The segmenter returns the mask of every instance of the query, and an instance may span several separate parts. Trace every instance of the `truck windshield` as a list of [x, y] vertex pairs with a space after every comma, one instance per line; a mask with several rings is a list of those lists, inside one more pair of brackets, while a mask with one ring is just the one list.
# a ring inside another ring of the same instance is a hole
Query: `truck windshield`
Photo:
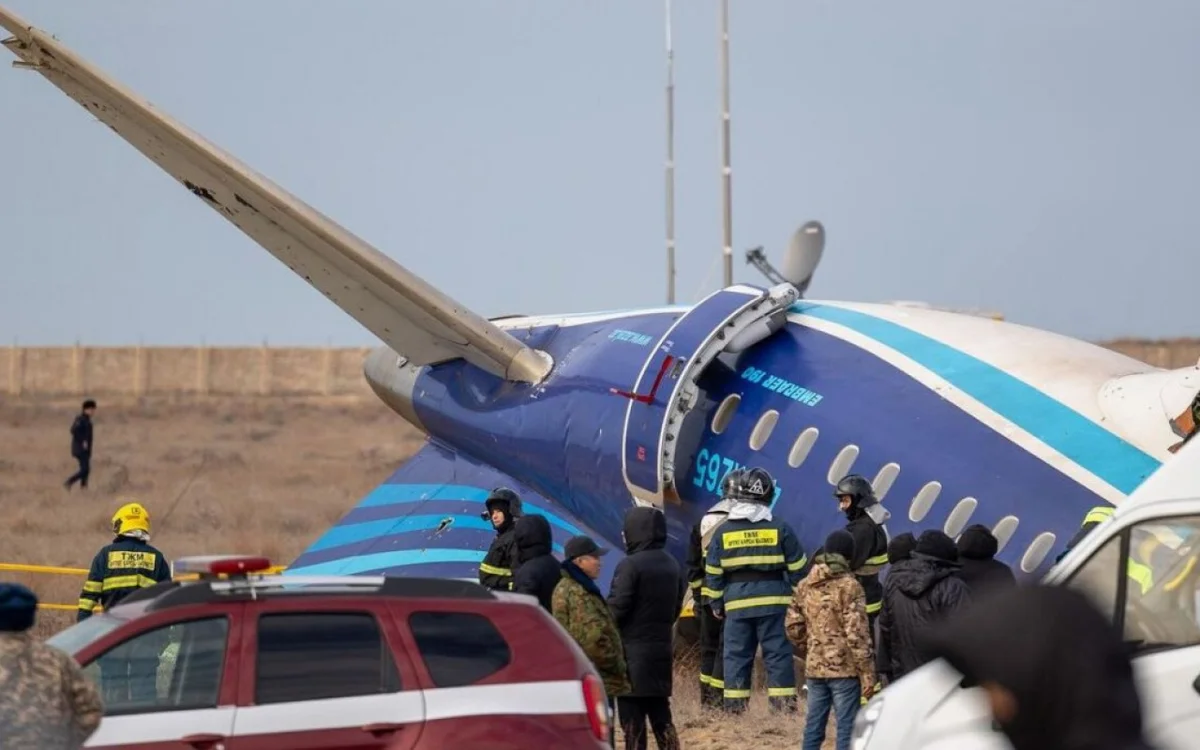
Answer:
[[128, 620], [117, 617], [110, 613], [103, 613], [98, 615], [94, 615], [63, 630], [46, 640], [47, 644], [75, 657], [87, 646], [103, 637]]

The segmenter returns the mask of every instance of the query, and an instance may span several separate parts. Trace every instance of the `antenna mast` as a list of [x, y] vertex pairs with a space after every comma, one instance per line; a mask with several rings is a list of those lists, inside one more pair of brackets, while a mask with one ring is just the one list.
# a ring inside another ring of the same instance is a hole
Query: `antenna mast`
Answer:
[[721, 128], [722, 164], [723, 238], [724, 286], [731, 286], [733, 270], [730, 146], [729, 62], [729, 35], [728, 0], [720, 0], [720, 60], [722, 107]]
[[672, 13], [671, 8], [671, 0], [665, 0], [666, 38], [666, 67], [667, 71], [666, 92], [666, 148], [667, 152], [665, 166], [666, 208], [667, 293], [667, 304], [671, 305], [675, 304], [675, 287], [676, 271], [675, 264], [674, 197], [675, 187], [674, 170], [674, 96], [673, 51], [671, 28]]

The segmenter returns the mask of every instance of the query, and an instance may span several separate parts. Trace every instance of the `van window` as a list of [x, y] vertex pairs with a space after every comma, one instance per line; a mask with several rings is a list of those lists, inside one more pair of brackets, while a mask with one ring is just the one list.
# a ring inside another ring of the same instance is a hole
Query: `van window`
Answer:
[[1200, 644], [1200, 516], [1181, 516], [1142, 523], [1130, 529], [1129, 560], [1126, 571], [1128, 580], [1124, 616], [1125, 640], [1138, 642], [1145, 647], [1179, 647]]
[[[1144, 648], [1174, 648], [1200, 644], [1200, 516], [1179, 516], [1141, 523], [1108, 540], [1065, 584], [1083, 591], [1107, 614], [1122, 626], [1125, 640]], [[1118, 601], [1118, 583], [1123, 577], [1125, 584], [1124, 600]], [[1121, 556], [1120, 541], [1128, 534], [1128, 554]]]
[[1078, 590], [1088, 596], [1101, 612], [1107, 617], [1115, 621], [1117, 613], [1118, 574], [1120, 561], [1120, 536], [1114, 536], [1082, 565], [1065, 585]]

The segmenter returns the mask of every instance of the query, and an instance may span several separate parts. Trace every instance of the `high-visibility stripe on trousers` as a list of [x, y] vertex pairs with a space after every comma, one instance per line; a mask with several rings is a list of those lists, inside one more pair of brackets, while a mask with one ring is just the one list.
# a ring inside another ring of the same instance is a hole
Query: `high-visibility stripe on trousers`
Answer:
[[727, 619], [724, 624], [724, 701], [727, 710], [738, 712], [745, 710], [749, 702], [753, 662], [757, 649], [761, 646], [767, 674], [768, 696], [773, 709], [795, 710], [796, 704], [796, 690], [792, 647], [786, 637], [784, 625], [785, 614], [781, 612], [762, 616]]
[[698, 605], [696, 613], [699, 620], [701, 701], [702, 706], [717, 708], [723, 707], [722, 699], [724, 688], [724, 670], [722, 640], [723, 632], [723, 621], [715, 617], [706, 602]]

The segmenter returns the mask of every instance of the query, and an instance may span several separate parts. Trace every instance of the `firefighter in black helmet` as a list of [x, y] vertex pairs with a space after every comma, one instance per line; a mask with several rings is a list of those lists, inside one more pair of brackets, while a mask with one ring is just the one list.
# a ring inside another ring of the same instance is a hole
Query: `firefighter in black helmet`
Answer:
[[845, 529], [854, 537], [855, 551], [849, 566], [864, 589], [871, 640], [874, 647], [875, 635], [875, 622], [882, 608], [883, 592], [878, 575], [888, 561], [888, 541], [882, 525], [890, 515], [875, 497], [872, 485], [864, 476], [851, 474], [845, 477], [837, 484], [834, 493], [839, 502], [839, 507], [846, 515], [849, 521]]
[[486, 510], [480, 515], [483, 519], [491, 522], [497, 534], [479, 568], [479, 583], [489, 589], [507, 591], [512, 590], [514, 569], [516, 562], [516, 551], [513, 531], [516, 519], [522, 515], [520, 496], [513, 490], [502, 486], [492, 490], [485, 502]]

